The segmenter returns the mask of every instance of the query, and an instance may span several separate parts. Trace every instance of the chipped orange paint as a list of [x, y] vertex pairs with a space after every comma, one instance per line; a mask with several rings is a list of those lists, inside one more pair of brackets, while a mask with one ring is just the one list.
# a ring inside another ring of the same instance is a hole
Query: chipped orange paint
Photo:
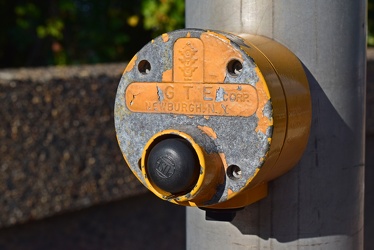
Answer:
[[[240, 52], [236, 50], [232, 45], [231, 47], [229, 40], [223, 36], [213, 32], [207, 32], [201, 34], [200, 38], [204, 45], [204, 82], [215, 83], [223, 83], [226, 76], [227, 70], [226, 71], [227, 65], [232, 59], [236, 59], [242, 62], [243, 60]], [[220, 39], [216, 38], [219, 37]]]
[[[257, 126], [254, 131], [264, 133], [273, 125], [273, 133], [268, 140], [270, 148], [259, 161], [264, 164], [257, 168], [240, 191], [235, 192], [231, 189], [227, 189], [227, 200], [213, 205], [204, 205], [207, 197], [213, 197], [216, 185], [224, 183], [225, 173], [227, 166], [226, 156], [224, 152], [209, 155], [202, 149], [196, 146], [202, 165], [203, 178], [199, 178], [199, 182], [189, 194], [178, 196], [173, 196], [159, 193], [159, 197], [181, 205], [196, 206], [214, 208], [235, 208], [244, 206], [257, 201], [265, 197], [268, 191], [267, 181], [275, 178], [291, 168], [294, 163], [300, 156], [307, 140], [307, 133], [298, 128], [300, 123], [304, 130], [308, 129], [310, 110], [308, 93], [304, 101], [297, 99], [300, 91], [308, 91], [308, 85], [302, 66], [295, 56], [290, 56], [289, 51], [272, 40], [260, 37], [242, 36], [244, 42], [249, 46], [240, 47], [256, 64], [255, 71], [259, 79], [256, 85], [223, 83], [227, 73], [227, 64], [234, 59], [243, 62], [242, 54], [233, 47], [229, 39], [225, 35], [209, 31], [201, 34], [199, 38], [192, 38], [189, 31], [185, 37], [177, 39], [173, 46], [173, 68], [162, 73], [162, 83], [136, 82], [130, 84], [126, 90], [126, 104], [129, 109], [135, 112], [167, 113], [182, 114], [192, 117], [196, 115], [203, 115], [206, 120], [214, 115], [257, 116]], [[230, 113], [200, 112], [200, 107], [195, 104], [207, 104], [217, 100], [217, 92], [222, 86], [238, 89], [239, 84], [247, 93], [251, 92], [250, 105], [246, 106], [239, 103], [230, 104]], [[176, 104], [185, 102], [189, 100], [195, 105], [191, 111], [176, 111]], [[215, 140], [218, 136], [212, 128], [204, 126], [197, 127]], [[270, 100], [273, 110], [273, 117], [265, 117], [264, 112], [265, 106]], [[124, 71], [129, 72], [135, 65], [135, 56]], [[167, 34], [163, 34], [162, 39], [165, 43], [170, 39]], [[157, 194], [158, 190], [153, 190], [152, 185], [147, 182], [145, 185]], [[182, 132], [167, 132], [182, 136]], [[294, 84], [298, 84], [297, 89], [293, 88]], [[294, 116], [300, 112], [303, 116]], [[269, 58], [268, 53], [274, 53]], [[287, 105], [293, 106], [287, 110]], [[288, 61], [292, 61], [290, 67]], [[300, 148], [295, 151], [294, 147]], [[293, 73], [294, 68], [297, 72]]]
[[[173, 44], [173, 69], [163, 72], [162, 79], [163, 82], [169, 82], [167, 86], [161, 86], [160, 84], [150, 83], [145, 84], [133, 83], [126, 89], [127, 105], [130, 110], [134, 112], [165, 113], [170, 113], [192, 115], [200, 115], [209, 116], [213, 115], [232, 116], [241, 116], [248, 117], [255, 113], [258, 107], [258, 97], [255, 88], [247, 84], [243, 84], [229, 85], [231, 84], [213, 85], [209, 83], [223, 83], [226, 76], [226, 65], [233, 59], [242, 60], [240, 53], [230, 45], [230, 41], [222, 35], [212, 32], [207, 32], [202, 34], [200, 38], [180, 38]], [[167, 33], [162, 36], [165, 42]], [[222, 52], [224, 56], [216, 52], [218, 51]], [[180, 85], [184, 83], [189, 83], [189, 85]], [[206, 82], [202, 85], [198, 83]], [[206, 44], [210, 46], [204, 46]]]
[[258, 122], [257, 126], [255, 130], [257, 132], [261, 131], [264, 134], [266, 134], [267, 129], [274, 124], [272, 118], [269, 118], [263, 115], [263, 109], [268, 101], [270, 100], [270, 94], [268, 89], [265, 83], [265, 81], [259, 69], [256, 66], [255, 70], [259, 79], [259, 80], [256, 84], [257, 93], [259, 97], [259, 107], [256, 112], [256, 116], [258, 117]]
[[229, 40], [225, 35], [212, 31], [208, 31], [205, 33], [203, 34], [211, 35], [218, 38], [222, 40], [226, 43], [231, 44], [230, 38]]
[[[282, 86], [287, 105], [287, 125], [286, 129], [287, 133], [281, 153], [277, 162], [277, 171], [272, 171], [268, 178], [274, 178], [284, 173], [297, 163], [304, 151], [307, 145], [311, 122], [312, 112], [311, 99], [308, 81], [302, 65], [297, 57], [283, 45], [264, 37], [258, 36], [246, 35], [245, 38], [251, 41], [251, 43], [264, 53], [267, 59], [271, 64], [278, 76]], [[286, 64], [284, 59], [287, 58]]]
[[166, 113], [190, 115], [230, 116], [237, 116], [248, 117], [252, 115], [257, 111], [258, 101], [256, 89], [252, 86], [247, 84], [218, 84], [180, 83], [176, 82], [172, 83], [160, 82], [133, 82], [126, 88], [126, 102], [127, 108], [133, 112], [154, 113]]
[[198, 128], [204, 132], [209, 136], [214, 139], [217, 139], [217, 135], [213, 129], [207, 126], [198, 126]]
[[137, 59], [137, 55], [135, 55], [130, 61], [125, 69], [123, 73], [125, 73], [131, 71], [134, 67]]
[[228, 196], [231, 196], [233, 192], [231, 189], [228, 189], [228, 193], [227, 191]]
[[167, 70], [163, 72], [162, 77], [162, 82], [169, 82], [173, 81], [173, 70], [171, 69], [169, 70]]
[[165, 34], [162, 34], [162, 39], [164, 42], [168, 42], [169, 40], [169, 35], [167, 33], [163, 33]]
[[[279, 165], [274, 169], [279, 157], [279, 155], [282, 150], [286, 136], [287, 120], [288, 116], [287, 111], [287, 106], [283, 87], [279, 77], [273, 66], [269, 61], [262, 51], [258, 49], [255, 45], [251, 43], [252, 39], [247, 39], [246, 35], [240, 36], [246, 40], [243, 40], [247, 46], [242, 46], [241, 48], [247, 55], [253, 59], [259, 69], [261, 69], [259, 77], [263, 78], [265, 82], [271, 97], [272, 115], [273, 129], [271, 137], [271, 141], [269, 141], [270, 149], [266, 152], [264, 162], [262, 162], [261, 170], [252, 181], [248, 184], [247, 189], [252, 188], [264, 181], [268, 181], [274, 178], [270, 177], [279, 173]], [[277, 42], [271, 40], [267, 40], [267, 44], [272, 45]], [[283, 63], [287, 64], [288, 60]], [[284, 58], [288, 58], [285, 55]]]

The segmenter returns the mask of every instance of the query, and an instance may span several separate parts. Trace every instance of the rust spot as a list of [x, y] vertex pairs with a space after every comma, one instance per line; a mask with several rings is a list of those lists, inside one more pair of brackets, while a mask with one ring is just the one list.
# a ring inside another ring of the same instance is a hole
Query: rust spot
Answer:
[[198, 128], [204, 132], [209, 136], [212, 138], [217, 139], [217, 135], [213, 129], [207, 126], [198, 126]]
[[169, 41], [169, 37], [167, 33], [163, 33], [165, 34], [162, 34], [162, 39], [164, 42], [168, 42]]

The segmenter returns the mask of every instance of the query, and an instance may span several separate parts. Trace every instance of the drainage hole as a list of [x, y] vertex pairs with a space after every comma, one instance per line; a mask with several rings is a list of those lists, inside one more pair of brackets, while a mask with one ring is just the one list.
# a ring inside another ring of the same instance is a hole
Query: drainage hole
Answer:
[[138, 65], [138, 69], [141, 74], [148, 74], [150, 72], [151, 68], [151, 63], [150, 65], [149, 61], [145, 60], [141, 60], [143, 61], [140, 61]]
[[240, 75], [242, 71], [243, 67], [242, 63], [238, 60], [236, 59], [232, 59], [227, 65], [227, 70], [230, 75], [236, 77]]

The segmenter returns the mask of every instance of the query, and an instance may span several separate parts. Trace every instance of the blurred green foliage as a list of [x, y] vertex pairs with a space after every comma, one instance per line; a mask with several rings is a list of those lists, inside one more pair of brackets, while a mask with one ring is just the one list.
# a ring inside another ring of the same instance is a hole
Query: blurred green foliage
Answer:
[[0, 67], [40, 66], [51, 65], [79, 64], [123, 61], [130, 59], [137, 51], [156, 35], [172, 30], [184, 27], [184, 0], [48, 0], [15, 0], [11, 1], [0, 0]]
[[[53, 0], [0, 0], [0, 68], [9, 67], [54, 65], [79, 64], [121, 61], [129, 60], [132, 55], [154, 37], [168, 31], [184, 27], [184, 12], [185, 4], [184, 0]], [[369, 46], [374, 46], [374, 0], [368, 0], [368, 37], [367, 41]]]
[[368, 46], [374, 46], [374, 0], [368, 0], [368, 33], [367, 42]]
[[185, 2], [180, 0], [142, 0], [142, 13], [144, 17], [144, 26], [146, 29], [150, 29], [154, 30], [154, 35], [158, 35], [162, 34], [166, 30], [172, 30], [179, 29], [184, 27], [184, 18]]

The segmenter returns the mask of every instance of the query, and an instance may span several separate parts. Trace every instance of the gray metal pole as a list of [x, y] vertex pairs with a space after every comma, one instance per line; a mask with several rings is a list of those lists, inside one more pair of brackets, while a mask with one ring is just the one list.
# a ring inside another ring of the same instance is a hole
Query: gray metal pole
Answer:
[[239, 212], [233, 222], [213, 222], [204, 220], [204, 212], [194, 208], [187, 208], [187, 249], [340, 249], [363, 249], [364, 153], [364, 118], [366, 51], [366, 0], [336, 0], [332, 1], [320, 0], [230, 0], [186, 0], [187, 27], [214, 29], [240, 33], [249, 33], [263, 35], [281, 42], [297, 55], [307, 70], [311, 89], [313, 109], [312, 128], [307, 150], [299, 164], [290, 172], [270, 184], [269, 195], [266, 199], [251, 205]]

